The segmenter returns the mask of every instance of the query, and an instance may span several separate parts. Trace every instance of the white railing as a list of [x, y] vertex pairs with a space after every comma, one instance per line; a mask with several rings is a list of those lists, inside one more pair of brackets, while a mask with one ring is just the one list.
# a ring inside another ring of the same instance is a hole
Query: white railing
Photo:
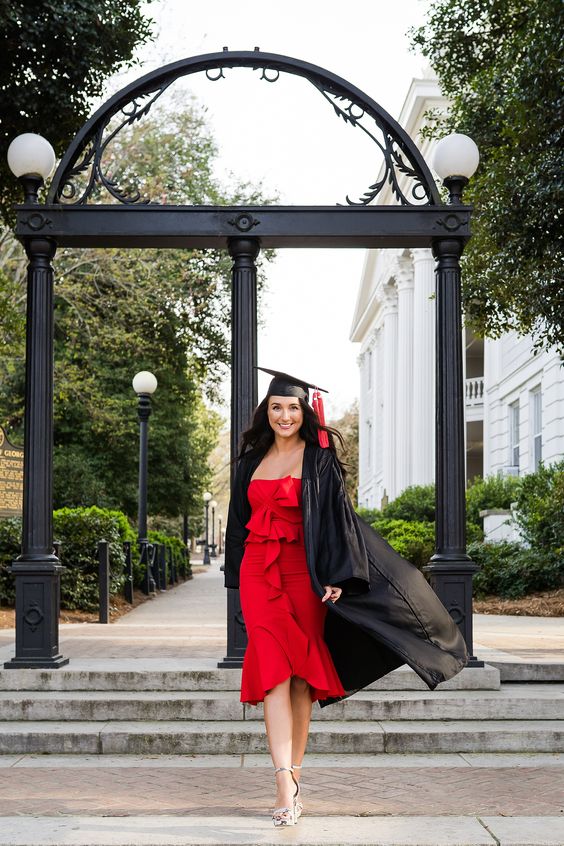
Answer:
[[467, 378], [465, 381], [465, 402], [467, 406], [475, 406], [483, 404], [484, 385], [484, 381], [483, 377], [477, 377], [473, 378]]

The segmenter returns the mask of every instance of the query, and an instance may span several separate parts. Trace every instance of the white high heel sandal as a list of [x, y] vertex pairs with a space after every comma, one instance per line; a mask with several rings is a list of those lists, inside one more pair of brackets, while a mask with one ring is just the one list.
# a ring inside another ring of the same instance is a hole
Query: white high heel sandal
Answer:
[[[296, 798], [296, 822], [300, 817], [303, 811], [303, 804], [301, 801], [301, 791], [300, 784], [298, 781], [298, 790]], [[303, 765], [298, 765], [292, 764], [292, 770], [301, 769]]]
[[272, 816], [273, 823], [275, 827], [284, 826], [295, 825], [297, 821], [296, 806], [296, 801], [299, 791], [299, 786], [295, 780], [292, 768], [283, 767], [275, 768], [275, 775], [282, 771], [286, 771], [290, 772], [293, 781], [296, 786], [296, 790], [293, 797], [292, 806], [290, 807], [282, 807], [274, 810]]

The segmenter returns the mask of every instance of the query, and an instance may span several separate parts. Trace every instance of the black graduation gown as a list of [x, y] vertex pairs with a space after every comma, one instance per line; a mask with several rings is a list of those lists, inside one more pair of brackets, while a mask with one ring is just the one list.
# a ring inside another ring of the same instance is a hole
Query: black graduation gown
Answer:
[[[313, 590], [321, 597], [324, 593], [323, 585], [340, 586], [344, 592], [336, 603], [329, 602], [324, 635], [343, 686], [349, 694], [367, 685], [406, 662], [431, 689], [458, 673], [468, 663], [468, 654], [461, 632], [420, 571], [402, 557], [370, 526], [357, 515], [347, 494], [339, 465], [333, 451], [306, 443], [302, 473], [302, 503], [306, 557]], [[244, 457], [238, 462], [229, 509], [225, 543], [225, 587], [239, 588], [239, 573], [247, 531], [245, 527], [251, 515], [247, 492], [251, 477], [263, 457]], [[337, 700], [330, 699], [319, 702], [323, 706]]]

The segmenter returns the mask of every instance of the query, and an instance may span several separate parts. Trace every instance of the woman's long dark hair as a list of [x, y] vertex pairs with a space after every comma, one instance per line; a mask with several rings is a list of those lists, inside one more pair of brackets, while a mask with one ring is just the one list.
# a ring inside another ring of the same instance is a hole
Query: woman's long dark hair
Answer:
[[[251, 426], [241, 435], [241, 447], [237, 459], [241, 459], [245, 455], [255, 457], [264, 455], [273, 443], [275, 437], [274, 432], [268, 420], [268, 402], [269, 398], [267, 395], [259, 404], [255, 410]], [[299, 432], [301, 438], [308, 444], [319, 444], [318, 435], [319, 429], [327, 432], [330, 450], [336, 455], [344, 475], [346, 475], [346, 468], [338, 457], [335, 440], [344, 451], [344, 442], [341, 434], [334, 428], [320, 425], [316, 412], [305, 400], [298, 398], [303, 414], [303, 422]]]

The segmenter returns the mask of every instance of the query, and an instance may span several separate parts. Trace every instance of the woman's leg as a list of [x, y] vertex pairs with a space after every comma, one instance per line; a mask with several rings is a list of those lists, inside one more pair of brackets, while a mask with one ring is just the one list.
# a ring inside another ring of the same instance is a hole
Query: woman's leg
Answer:
[[[292, 748], [293, 726], [292, 704], [290, 692], [290, 680], [289, 678], [266, 693], [264, 701], [264, 714], [266, 730], [270, 751], [275, 768], [282, 767], [290, 768], [292, 764]], [[276, 774], [277, 794], [276, 807], [292, 807], [293, 797], [296, 789], [290, 772], [284, 771]]]
[[[297, 677], [291, 677], [290, 694], [293, 721], [292, 736], [292, 764], [300, 766], [305, 753], [308, 737], [312, 708], [312, 704], [309, 684], [304, 679]], [[295, 779], [299, 782], [300, 770], [296, 769], [294, 773]]]

